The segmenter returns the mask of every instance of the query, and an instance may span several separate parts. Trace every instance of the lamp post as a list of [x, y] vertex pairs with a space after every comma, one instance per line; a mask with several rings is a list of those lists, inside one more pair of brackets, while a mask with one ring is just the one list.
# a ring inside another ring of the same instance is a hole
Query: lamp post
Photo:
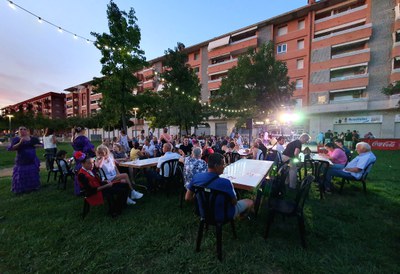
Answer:
[[15, 116], [13, 115], [7, 115], [5, 116], [9, 118], [9, 129], [10, 139], [12, 137], [11, 132], [12, 127], [11, 124], [11, 119]]
[[[137, 117], [137, 111], [140, 109], [136, 107], [133, 108], [134, 114], [134, 119], [135, 117], [134, 124], [134, 132], [136, 135], [136, 131]], [[131, 136], [134, 137], [136, 136]]]

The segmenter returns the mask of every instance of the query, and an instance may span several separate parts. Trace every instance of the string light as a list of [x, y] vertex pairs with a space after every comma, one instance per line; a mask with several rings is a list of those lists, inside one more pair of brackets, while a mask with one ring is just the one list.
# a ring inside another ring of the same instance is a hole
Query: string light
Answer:
[[58, 30], [61, 33], [65, 32], [70, 34], [76, 39], [80, 38], [88, 43], [93, 43], [94, 45], [94, 41], [85, 37], [78, 35], [77, 34], [59, 26], [45, 19], [26, 9], [21, 6], [10, 0], [6, 0], [11, 8], [14, 9], [18, 8], [27, 13], [33, 16], [37, 19], [39, 23], [43, 23], [44, 22], [52, 26]]

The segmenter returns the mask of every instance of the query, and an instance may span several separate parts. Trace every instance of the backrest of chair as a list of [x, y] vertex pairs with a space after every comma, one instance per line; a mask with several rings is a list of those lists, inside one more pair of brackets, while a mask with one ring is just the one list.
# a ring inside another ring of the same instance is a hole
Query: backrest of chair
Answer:
[[161, 176], [166, 178], [171, 177], [173, 177], [176, 173], [177, 168], [179, 161], [179, 159], [170, 159], [172, 160], [168, 160], [162, 163], [160, 168], [161, 174]]
[[375, 163], [375, 161], [371, 162], [366, 166], [366, 167], [363, 172], [362, 177], [361, 175], [361, 180], [366, 180], [367, 177], [370, 171]]
[[258, 153], [258, 160], [264, 160], [264, 155], [262, 151]]
[[298, 190], [295, 201], [296, 203], [296, 209], [298, 212], [303, 210], [304, 204], [306, 199], [307, 199], [311, 185], [311, 184], [314, 179], [315, 178], [311, 175], [308, 175], [302, 182], [299, 189]]
[[271, 198], [283, 198], [283, 195], [284, 197], [286, 191], [286, 187], [285, 182], [289, 172], [289, 165], [285, 164], [278, 169], [277, 174], [271, 181], [271, 188], [269, 196]]
[[56, 163], [59, 171], [64, 175], [65, 175], [69, 174], [70, 170], [69, 166], [66, 160], [62, 159], [56, 159]]
[[228, 214], [229, 206], [231, 203], [231, 198], [227, 193], [220, 191], [202, 187], [200, 186], [195, 186], [194, 189], [200, 216], [207, 223], [213, 225], [227, 221], [229, 218]]
[[225, 163], [228, 165], [233, 163], [239, 160], [240, 160], [240, 154], [236, 152], [228, 152], [224, 154], [225, 159]]

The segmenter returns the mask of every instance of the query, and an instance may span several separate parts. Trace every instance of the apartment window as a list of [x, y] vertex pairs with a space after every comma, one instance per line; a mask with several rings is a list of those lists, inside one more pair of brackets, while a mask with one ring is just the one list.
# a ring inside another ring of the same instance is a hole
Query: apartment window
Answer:
[[298, 40], [297, 43], [297, 49], [299, 50], [304, 49], [304, 39], [300, 40]]
[[296, 99], [295, 98], [295, 103], [294, 107], [298, 109], [298, 108], [302, 108], [302, 99], [300, 98]]
[[299, 20], [298, 23], [298, 30], [304, 29], [305, 27], [305, 20], [303, 19], [304, 20]]
[[363, 40], [358, 40], [349, 42], [342, 44], [337, 45], [333, 45], [331, 51], [331, 57], [335, 57], [334, 56], [348, 53], [355, 52], [368, 48], [367, 43], [368, 43], [368, 39], [361, 39]]
[[352, 79], [357, 77], [361, 77], [367, 75], [368, 71], [368, 68], [367, 63], [363, 63], [365, 64], [361, 64], [344, 67], [331, 69], [330, 76], [330, 80], [332, 81], [343, 80]]
[[297, 62], [297, 69], [303, 69], [304, 67], [304, 59], [298, 59]]
[[286, 53], [287, 51], [287, 44], [281, 44], [277, 46], [277, 53], [279, 54]]
[[342, 90], [336, 90], [330, 91], [329, 97], [330, 103], [343, 102], [357, 100], [366, 98], [366, 96], [365, 87], [361, 88], [357, 88]]
[[323, 37], [327, 36], [332, 35], [339, 32], [352, 29], [355, 28], [360, 27], [365, 25], [365, 19], [360, 19], [362, 20], [359, 20], [341, 25], [328, 29], [319, 31], [314, 33], [314, 39]]
[[287, 34], [288, 30], [288, 27], [286, 26], [281, 26], [283, 27], [279, 27], [278, 30], [278, 36], [281, 36]]
[[193, 70], [197, 75], [199, 72], [199, 67], [194, 67]]
[[198, 60], [199, 54], [197, 51], [195, 54], [194, 52], [194, 60]]
[[393, 68], [394, 70], [399, 69], [400, 69], [400, 57], [395, 57], [393, 63]]
[[303, 89], [303, 79], [297, 79], [296, 82], [295, 88], [298, 89]]
[[396, 31], [395, 34], [395, 42], [400, 42], [400, 31]]
[[327, 104], [327, 96], [323, 95], [319, 96], [318, 95], [317, 103], [320, 104]]

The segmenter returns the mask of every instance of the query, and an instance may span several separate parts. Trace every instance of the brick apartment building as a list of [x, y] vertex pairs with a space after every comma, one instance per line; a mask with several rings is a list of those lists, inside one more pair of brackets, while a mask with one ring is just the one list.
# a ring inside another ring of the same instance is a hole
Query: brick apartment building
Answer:
[[61, 93], [50, 92], [37, 96], [19, 103], [2, 108], [2, 114], [5, 115], [11, 114], [19, 112], [25, 112], [32, 111], [36, 114], [42, 113], [42, 115], [51, 119], [59, 118], [61, 119], [65, 118], [65, 110], [64, 112], [65, 106], [65, 94]]
[[[378, 137], [388, 138], [393, 137], [400, 138], [399, 95], [388, 96], [381, 94], [381, 89], [391, 83], [400, 79], [400, 0], [309, 0], [306, 6], [186, 48], [188, 55], [188, 64], [194, 69], [200, 80], [202, 87], [201, 94], [202, 102], [208, 102], [211, 94], [220, 88], [221, 79], [227, 75], [227, 71], [237, 64], [238, 57], [249, 49], [258, 47], [263, 43], [274, 41], [276, 48], [276, 58], [287, 63], [289, 76], [296, 84], [294, 95], [297, 109], [305, 113], [307, 118], [301, 127], [315, 137], [318, 132], [330, 129], [336, 131], [359, 130], [361, 135], [369, 131]], [[67, 116], [80, 115], [84, 116], [96, 111], [101, 95], [91, 93], [90, 81], [65, 90], [71, 92], [67, 97]], [[134, 74], [141, 80], [138, 87], [133, 90], [134, 95], [147, 90], [160, 91], [163, 87], [160, 75], [165, 69], [162, 56], [149, 61], [150, 66]], [[210, 128], [199, 129], [207, 134], [226, 135], [234, 125], [234, 121], [219, 118], [209, 120]]]

